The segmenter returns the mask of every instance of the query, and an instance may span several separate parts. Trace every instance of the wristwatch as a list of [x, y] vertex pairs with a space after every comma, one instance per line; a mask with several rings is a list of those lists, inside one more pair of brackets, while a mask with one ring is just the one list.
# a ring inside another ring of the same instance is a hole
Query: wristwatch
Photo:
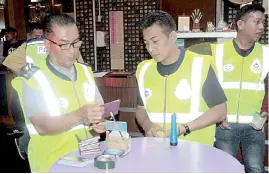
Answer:
[[185, 136], [191, 133], [189, 128], [187, 124], [183, 124], [183, 125], [185, 128], [186, 132], [184, 133], [184, 137]]

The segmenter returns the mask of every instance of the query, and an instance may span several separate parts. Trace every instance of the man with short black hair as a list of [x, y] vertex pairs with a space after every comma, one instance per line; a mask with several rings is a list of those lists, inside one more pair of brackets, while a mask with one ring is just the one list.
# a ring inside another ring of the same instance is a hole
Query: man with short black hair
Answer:
[[18, 40], [18, 33], [17, 29], [16, 29], [12, 27], [8, 27], [5, 31], [6, 31], [5, 37], [6, 37], [7, 44], [5, 45], [4, 50], [3, 56], [5, 57], [9, 55], [21, 45], [24, 41], [25, 40]]
[[153, 59], [143, 61], [138, 65], [136, 73], [139, 90], [138, 95], [138, 100], [136, 114], [136, 119], [143, 129], [147, 136], [157, 137], [170, 135], [169, 130], [172, 114], [176, 112], [178, 124], [179, 136], [185, 139], [213, 146], [215, 131], [215, 123], [222, 122], [226, 115], [226, 98], [223, 91], [211, 66], [211, 57], [197, 54], [177, 47], [176, 39], [177, 41], [176, 25], [172, 17], [167, 13], [163, 11], [156, 11], [147, 15], [141, 23], [144, 41], [146, 48]]
[[43, 36], [43, 32], [44, 26], [43, 27], [42, 23], [36, 22], [31, 22], [33, 23], [29, 23], [27, 34], [27, 40], [37, 38]]
[[251, 173], [256, 172], [260, 173], [265, 172], [263, 161], [264, 163], [265, 145], [265, 134], [262, 127], [257, 127], [257, 121], [262, 119], [261, 115], [266, 114], [261, 112], [262, 104], [265, 93], [264, 81], [269, 69], [269, 61], [268, 57], [269, 53], [268, 47], [262, 45], [257, 43], [264, 32], [265, 15], [264, 14], [265, 11], [263, 6], [251, 4], [243, 6], [237, 14], [236, 19], [236, 23], [237, 35], [235, 39], [221, 44], [212, 44], [212, 53], [214, 57], [213, 66], [218, 77], [219, 81], [223, 88], [227, 97], [227, 111], [228, 115], [226, 121], [216, 128], [216, 140], [215, 144], [217, 148], [221, 149], [235, 157], [237, 157], [237, 151], [240, 144], [241, 146], [243, 159], [246, 171]]
[[32, 172], [49, 172], [50, 167], [61, 157], [67, 153], [72, 151], [78, 148], [77, 135], [81, 139], [85, 139], [92, 136], [88, 131], [89, 124], [95, 132], [100, 133], [105, 132], [105, 123], [103, 117], [104, 111], [103, 100], [96, 86], [91, 68], [81, 63], [77, 63], [77, 59], [82, 42], [81, 42], [78, 30], [74, 19], [68, 15], [63, 14], [57, 15], [50, 15], [44, 19], [45, 27], [45, 38], [44, 43], [49, 53], [47, 59], [41, 60], [36, 64], [27, 64], [23, 69], [21, 77], [18, 77], [12, 81], [12, 85], [18, 93], [25, 116], [25, 122], [31, 138], [28, 148], [28, 157]]

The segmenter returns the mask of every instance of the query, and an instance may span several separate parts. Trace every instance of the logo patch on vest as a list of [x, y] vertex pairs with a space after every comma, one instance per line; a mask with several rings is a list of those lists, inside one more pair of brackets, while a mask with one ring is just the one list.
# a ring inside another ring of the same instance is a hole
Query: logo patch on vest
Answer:
[[67, 108], [68, 106], [68, 100], [65, 98], [59, 98], [59, 106], [62, 108]]
[[83, 86], [84, 92], [84, 96], [87, 101], [90, 102], [94, 100], [94, 92], [95, 88], [87, 83], [84, 83]]
[[250, 68], [251, 68], [251, 71], [257, 74], [261, 73], [262, 67], [261, 66], [261, 62], [257, 59], [255, 59], [252, 64]]
[[152, 92], [151, 89], [147, 88], [145, 90], [145, 98], [147, 99], [151, 97], [152, 96]]
[[40, 54], [47, 54], [47, 50], [45, 46], [38, 46], [37, 49], [37, 53]]
[[176, 97], [180, 100], [185, 100], [189, 99], [192, 95], [192, 93], [190, 85], [189, 85], [187, 80], [185, 79], [184, 79], [180, 81], [176, 88], [176, 91], [174, 93]]
[[226, 72], [230, 72], [234, 70], [234, 66], [231, 64], [227, 64], [223, 66], [223, 70]]

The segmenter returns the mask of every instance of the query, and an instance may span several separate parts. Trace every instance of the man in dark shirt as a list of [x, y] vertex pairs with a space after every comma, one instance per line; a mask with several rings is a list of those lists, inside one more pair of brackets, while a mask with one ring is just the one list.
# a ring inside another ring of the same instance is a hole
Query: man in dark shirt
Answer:
[[[243, 7], [238, 12], [236, 18], [237, 37], [234, 40], [218, 44], [216, 49], [214, 51], [214, 44], [212, 45], [206, 43], [195, 45], [189, 48], [189, 50], [205, 54], [216, 55], [214, 59], [219, 63], [215, 66], [218, 72], [218, 77], [222, 84], [228, 83], [233, 84], [240, 82], [240, 87], [223, 85], [224, 90], [228, 100], [227, 105], [227, 111], [228, 115], [226, 121], [216, 128], [216, 140], [215, 144], [217, 148], [221, 149], [235, 157], [237, 156], [239, 146], [241, 147], [244, 164], [246, 172], [252, 173], [256, 172], [261, 173], [265, 172], [264, 167], [265, 143], [265, 135], [262, 123], [263, 119], [260, 115], [266, 115], [266, 106], [267, 97], [264, 98], [264, 91], [266, 96], [268, 82], [263, 82], [268, 74], [268, 47], [260, 45], [257, 41], [258, 41], [263, 33], [265, 19], [264, 8], [258, 5], [251, 4]], [[233, 68], [227, 69], [226, 66], [228, 65]], [[259, 119], [260, 120], [260, 124], [255, 125]], [[251, 84], [248, 86], [245, 84]], [[211, 50], [211, 45], [213, 49]]]
[[[7, 135], [22, 134], [23, 132], [23, 126], [24, 124], [22, 120], [23, 115], [19, 102], [18, 96], [16, 92], [15, 92], [12, 87], [11, 94], [11, 104], [10, 102], [11, 113], [16, 124], [16, 128], [12, 128], [7, 130]], [[25, 41], [21, 40], [19, 42], [18, 37], [18, 31], [14, 28], [12, 27], [10, 27], [5, 30], [6, 43], [4, 45], [4, 49], [3, 53], [4, 57], [7, 57], [9, 55], [21, 45]], [[17, 122], [20, 124], [19, 126], [17, 123]], [[16, 76], [14, 73], [13, 76]]]
[[[184, 49], [178, 49], [176, 42], [176, 31], [175, 33], [176, 26], [171, 16], [165, 12], [161, 11], [157, 11], [148, 15], [142, 22], [143, 38], [147, 49], [153, 58], [157, 63], [156, 68], [157, 74], [164, 77], [159, 79], [164, 79], [167, 77], [168, 79], [176, 74], [180, 76], [178, 73], [181, 69], [187, 68], [181, 65], [187, 65], [186, 62], [191, 61], [193, 53], [184, 51]], [[190, 115], [196, 117], [195, 119], [186, 118], [190, 121], [185, 122], [178, 128], [179, 132], [179, 135], [186, 135], [193, 131], [197, 131], [195, 133], [216, 123], [223, 121], [226, 115], [226, 98], [223, 91], [211, 66], [209, 64], [207, 76], [205, 73], [206, 79], [202, 87], [202, 97], [209, 109], [200, 115], [197, 113], [190, 113]], [[142, 62], [138, 67], [137, 76], [139, 88], [136, 115], [137, 120], [144, 130], [147, 136], [152, 136], [156, 137], [160, 136], [158, 131], [166, 132], [166, 136], [169, 136], [169, 132], [163, 127], [151, 120], [154, 119], [148, 112], [148, 102], [146, 106], [145, 103], [149, 101], [142, 99], [152, 95], [165, 95], [166, 91], [154, 91], [154, 94], [150, 92], [146, 94], [146, 91], [141, 91], [141, 86], [144, 86], [145, 83], [149, 84], [148, 79], [144, 79], [144, 84], [139, 81], [140, 77], [140, 72], [146, 71], [147, 73], [148, 69], [143, 69], [146, 63]], [[171, 96], [175, 95], [175, 100], [177, 103], [171, 103], [171, 101], [166, 101], [174, 105], [178, 105], [180, 112], [186, 108], [178, 104], [186, 101], [201, 94], [194, 94], [193, 92], [185, 99], [180, 98], [176, 95], [184, 95], [185, 89], [183, 86], [182, 90], [173, 91], [173, 89], [167, 90], [167, 96]], [[165, 110], [166, 100], [164, 103], [164, 112], [167, 116], [166, 120], [169, 120], [168, 112], [178, 112], [177, 109], [168, 111]], [[162, 81], [158, 82], [151, 82], [157, 85], [151, 88], [158, 88], [159, 85], [163, 85]], [[186, 75], [187, 80], [192, 78], [190, 73], [186, 72], [187, 76]], [[155, 74], [153, 67], [148, 68]], [[168, 85], [176, 82], [168, 81]], [[190, 90], [192, 90], [196, 87], [192, 86]], [[200, 58], [204, 56], [196, 55]], [[179, 83], [181, 83], [180, 79], [178, 79]], [[214, 131], [210, 133], [214, 134]], [[174, 106], [169, 106], [175, 108]]]
[[3, 52], [4, 57], [8, 56], [9, 55], [16, 49], [25, 41], [21, 40], [18, 40], [18, 32], [15, 28], [11, 27], [10, 27], [6, 29], [6, 33], [5, 36], [7, 41], [4, 47], [4, 54]]

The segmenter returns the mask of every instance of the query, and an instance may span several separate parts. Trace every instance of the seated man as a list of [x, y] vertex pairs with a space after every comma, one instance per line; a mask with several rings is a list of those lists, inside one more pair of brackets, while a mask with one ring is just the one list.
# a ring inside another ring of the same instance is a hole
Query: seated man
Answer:
[[48, 172], [52, 164], [65, 154], [79, 147], [75, 135], [79, 136], [82, 140], [91, 137], [89, 130], [84, 127], [90, 124], [92, 129], [99, 133], [105, 132], [105, 123], [102, 118], [104, 111], [103, 105], [98, 103], [103, 103], [102, 99], [97, 101], [95, 96], [100, 96], [99, 92], [95, 90], [96, 86], [91, 68], [79, 63], [76, 63], [76, 59], [79, 53], [79, 49], [82, 43], [80, 40], [78, 29], [73, 18], [64, 14], [59, 15], [50, 15], [45, 20], [45, 45], [49, 54], [47, 59], [39, 62], [38, 67], [31, 64], [26, 65], [21, 77], [18, 77], [11, 82], [18, 93], [25, 116], [25, 122], [31, 138], [28, 148], [28, 158], [32, 172]]
[[[30, 38], [8, 56], [3, 63], [7, 67], [14, 73], [17, 75], [21, 75], [21, 68], [28, 63], [32, 63], [37, 66], [40, 60], [45, 60], [48, 55], [47, 51], [44, 44], [43, 29], [43, 25], [39, 23], [32, 23], [28, 29], [28, 37]], [[21, 107], [18, 100], [18, 103], [17, 100], [12, 103], [14, 110], [18, 110], [21, 112], [17, 112], [15, 119], [15, 126], [6, 134], [10, 135], [19, 134], [25, 133], [20, 137], [15, 137], [15, 142], [18, 152], [20, 156], [24, 161], [27, 156], [27, 150], [30, 137], [26, 127], [25, 126], [23, 115], [21, 111]], [[78, 61], [84, 63], [80, 53], [78, 55]], [[13, 95], [16, 95], [15, 90]], [[98, 91], [98, 89], [95, 90]]]

